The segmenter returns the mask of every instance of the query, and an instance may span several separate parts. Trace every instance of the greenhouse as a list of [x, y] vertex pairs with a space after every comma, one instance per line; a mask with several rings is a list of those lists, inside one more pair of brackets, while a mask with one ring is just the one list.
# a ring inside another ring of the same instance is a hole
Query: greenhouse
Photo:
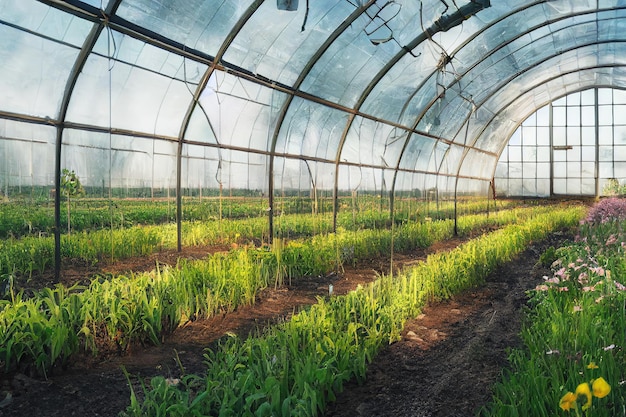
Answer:
[[44, 415], [197, 416], [450, 416], [621, 415], [626, 407], [626, 286], [626, 0], [0, 0], [0, 416]]

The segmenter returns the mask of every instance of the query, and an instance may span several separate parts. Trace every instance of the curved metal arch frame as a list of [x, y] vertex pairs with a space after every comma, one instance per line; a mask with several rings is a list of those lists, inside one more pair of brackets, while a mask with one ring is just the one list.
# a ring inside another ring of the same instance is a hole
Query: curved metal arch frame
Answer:
[[[353, 108], [358, 112], [375, 87], [382, 79], [402, 58], [408, 54], [419, 45], [437, 33], [444, 29], [435, 22], [423, 31], [409, 43], [401, 47], [394, 57], [387, 62], [374, 76], [362, 92], [356, 102]], [[339, 143], [337, 151], [335, 170], [335, 182], [334, 186], [335, 206], [337, 206], [338, 184], [338, 180], [341, 156], [349, 132], [356, 116], [356, 113], [351, 113]], [[390, 195], [390, 217], [393, 212], [393, 190], [395, 186], [395, 180], [399, 165], [399, 161], [396, 167]], [[336, 230], [337, 214], [337, 207], [335, 207], [333, 214], [333, 229]], [[406, 140], [407, 144], [410, 137], [410, 133], [415, 131], [402, 126], [397, 126], [409, 133]], [[439, 140], [440, 138], [434, 137], [426, 132], [416, 132], [425, 136], [432, 137]], [[456, 13], [458, 13], [464, 17], [459, 9]], [[401, 159], [402, 155], [400, 155], [399, 160]]]
[[[538, 25], [531, 27], [499, 45], [497, 48], [493, 48], [486, 54], [469, 67], [449, 87], [461, 82], [462, 79], [487, 58], [516, 40], [538, 29], [554, 23], [560, 21], [583, 15], [594, 14], [606, 11], [615, 10], [615, 7], [610, 9], [603, 9], [580, 11], [561, 16], [556, 19], [550, 19]], [[453, 52], [452, 57], [454, 57], [460, 50], [468, 45], [482, 33], [488, 30], [502, 20], [512, 17], [516, 14], [526, 10], [532, 7], [540, 6], [546, 1], [540, 1], [511, 12], [491, 24], [476, 34]], [[415, 129], [423, 117], [427, 114], [430, 109], [442, 96], [441, 94], [433, 98], [429, 105], [424, 108], [413, 127]], [[475, 149], [476, 138], [473, 138], [470, 144], [464, 149], [463, 156], [459, 161], [457, 176], [462, 166], [462, 162], [470, 149]], [[469, 112], [464, 121], [459, 124], [459, 128], [453, 137], [457, 137], [465, 126], [471, 116], [472, 112]], [[491, 96], [497, 93], [500, 89], [493, 89], [492, 93], [485, 98], [484, 102]], [[529, 67], [523, 71], [519, 71], [518, 74], [527, 70], [533, 67]], [[479, 108], [482, 104], [477, 103], [475, 107]], [[500, 84], [505, 86], [510, 80]], [[431, 78], [427, 77], [422, 85]], [[568, 26], [559, 30], [564, 30], [572, 26]], [[582, 22], [578, 24], [584, 24], [589, 22]], [[618, 9], [626, 9], [621, 7]], [[537, 65], [542, 62], [534, 64]]]
[[[111, 1], [101, 17], [98, 9], [76, 1], [39, 0], [40, 2], [93, 21], [94, 27], [83, 44], [67, 83], [57, 121], [38, 120], [38, 122], [57, 125], [57, 163], [55, 170], [60, 170], [60, 156], [62, 133], [66, 125], [65, 118], [72, 93], [81, 70], [100, 33], [107, 25], [124, 34], [136, 37], [150, 44], [162, 47], [178, 54], [210, 65], [198, 86], [181, 125], [178, 141], [179, 149], [177, 157], [179, 167], [182, 156], [182, 147], [184, 143], [191, 143], [184, 139], [191, 115], [199, 102], [199, 97], [210, 77], [217, 69], [272, 88], [278, 91], [286, 92], [289, 96], [288, 102], [283, 105], [281, 116], [275, 125], [272, 140], [272, 147], [267, 153], [270, 158], [270, 166], [269, 181], [273, 182], [273, 161], [276, 156], [275, 145], [285, 116], [294, 97], [298, 96], [347, 112], [349, 116], [334, 163], [336, 164], [335, 187], [335, 197], [337, 193], [338, 183], [337, 175], [340, 166], [345, 164], [339, 162], [348, 133], [357, 115], [398, 127], [408, 132], [405, 142], [396, 165], [392, 187], [395, 187], [397, 173], [404, 170], [400, 169], [400, 163], [413, 133], [424, 134], [415, 130], [420, 120], [437, 98], [424, 110], [412, 129], [392, 122], [378, 120], [374, 116], [362, 114], [358, 111], [374, 88], [399, 60], [431, 35], [442, 30], [438, 27], [428, 28], [400, 50], [378, 73], [363, 91], [354, 108], [347, 108], [309, 95], [298, 91], [298, 87], [325, 50], [321, 48], [313, 55], [300, 75], [295, 87], [283, 86], [241, 69], [220, 63], [220, 56], [214, 57], [207, 56], [180, 45], [123, 21], [114, 14], [122, 0]], [[220, 54], [224, 54], [237, 33], [264, 0], [258, 0], [248, 8], [248, 17], [238, 21], [220, 48]], [[507, 16], [504, 16], [470, 37], [457, 50], [468, 44], [479, 34]], [[328, 48], [333, 41], [332, 36], [336, 36], [345, 31], [345, 27], [336, 30], [326, 41], [323, 48]], [[355, 10], [355, 17], [365, 12], [376, 0], [369, 0], [363, 8]], [[610, 8], [568, 14], [567, 18], [582, 14], [601, 12]], [[465, 146], [465, 155], [481, 135], [476, 135], [470, 147], [458, 143], [454, 146]], [[547, 2], [543, 0], [525, 6], [514, 13]], [[454, 143], [445, 139], [425, 134], [438, 141]], [[57, 188], [59, 188], [60, 176], [56, 171]], [[458, 166], [457, 177], [462, 164], [463, 157]], [[177, 172], [178, 187], [180, 183], [180, 172]], [[177, 200], [177, 208], [180, 214], [180, 202]], [[29, 117], [17, 117], [26, 121]], [[415, 94], [421, 89], [417, 87]], [[459, 129], [463, 128], [465, 121]]]
[[[177, 243], [177, 249], [180, 253], [182, 249], [182, 194], [181, 190], [182, 174], [182, 154], [185, 135], [194, 111], [197, 106], [201, 108], [200, 98], [217, 66], [225, 52], [246, 23], [252, 16], [256, 10], [260, 7], [264, 0], [255, 0], [248, 8], [241, 18], [237, 20], [237, 24], [233, 27], [220, 47], [218, 52], [197, 86], [190, 104], [181, 123], [180, 133], [179, 131], [177, 154], [176, 203]], [[213, 131], [212, 122], [207, 118], [207, 122]], [[202, 110], [206, 116], [203, 108]]]
[[[496, 120], [498, 114], [501, 114], [504, 109], [508, 108], [512, 102], [529, 93], [533, 90], [546, 83], [572, 73], [583, 72], [595, 69], [609, 67], [624, 67], [626, 64], [623, 65], [596, 65], [585, 68], [578, 68], [575, 70], [561, 73], [558, 75], [544, 80], [540, 80], [536, 82], [533, 88], [527, 89], [518, 95], [506, 106], [501, 107], [501, 111], [493, 115], [490, 121], [484, 124], [483, 128], [479, 130], [473, 139], [474, 145], [490, 125], [490, 124]], [[582, 47], [603, 44], [626, 43], [626, 36], [624, 40], [614, 40], [602, 42], [589, 43], [584, 45], [579, 45], [570, 49], [556, 53], [540, 61], [533, 66], [529, 67], [525, 70], [517, 73], [506, 81], [503, 85], [506, 85], [518, 77], [534, 68], [542, 63], [546, 62], [556, 57], [564, 52], [575, 51]], [[467, 155], [466, 152], [459, 161], [457, 173], [458, 174], [462, 168], [465, 159]], [[501, 148], [500, 153], [508, 141], [508, 139], [502, 143], [504, 144]], [[467, 124], [468, 120], [467, 118], [464, 124]], [[510, 135], [505, 137], [510, 138]], [[495, 171], [495, 164], [493, 169]], [[481, 105], [485, 102], [484, 100]]]
[[[103, 30], [105, 30], [108, 23], [106, 19], [102, 18], [99, 23], [94, 24], [84, 43], [71, 71], [67, 81], [57, 118], [58, 122], [56, 126], [57, 131], [55, 151], [55, 186], [56, 190], [54, 202], [55, 224], [54, 230], [55, 248], [55, 258], [54, 267], [56, 280], [60, 280], [61, 262], [60, 213], [61, 165], [63, 132], [65, 127], [65, 120], [70, 101], [79, 76], [98, 38]], [[115, 13], [122, 0], [112, 0], [103, 12], [105, 17]]]
[[[298, 90], [314, 66], [337, 38], [372, 5], [376, 3], [376, 0], [369, 0], [364, 5], [357, 9], [334, 31], [330, 35], [317, 51], [312, 56], [303, 69], [293, 85], [294, 89]], [[274, 205], [274, 166], [276, 146], [283, 123], [295, 96], [290, 94], [282, 107], [278, 115], [271, 141], [270, 157], [268, 179], [269, 209], [269, 229], [270, 243], [274, 235], [273, 219]], [[333, 211], [336, 212], [337, 208], [337, 200], [336, 197]], [[332, 229], [336, 231], [336, 214]]]
[[[516, 40], [531, 33], [536, 30], [551, 24], [555, 22], [589, 14], [596, 14], [599, 12], [609, 11], [604, 9], [598, 11], [577, 13], [561, 17], [558, 19], [550, 20], [530, 28], [524, 32], [493, 49], [479, 61], [478, 61], [463, 73], [463, 77], [467, 75], [488, 57], [492, 55], [497, 51], [512, 43]], [[566, 51], [595, 44], [598, 44], [611, 42], [614, 40], [609, 40], [603, 41], [582, 44], [565, 50], [559, 50], [558, 54], [552, 55], [554, 56], [558, 55]], [[485, 98], [477, 107], [479, 107], [500, 90], [496, 88], [488, 95]], [[542, 63], [544, 61], [540, 61], [526, 68], [515, 73], [516, 75], [524, 72], [533, 67]], [[460, 124], [459, 128], [453, 136], [457, 137], [463, 128], [465, 121]], [[568, 29], [575, 25], [569, 25], [558, 30], [560, 31]], [[618, 19], [625, 19], [623, 18], [608, 18], [600, 20], [602, 21]], [[540, 38], [545, 38], [557, 32], [551, 32], [543, 36]], [[451, 86], [460, 83], [460, 79], [452, 83]], [[577, 25], [581, 25], [589, 23], [588, 21], [575, 24]], [[626, 7], [620, 7], [619, 10], [626, 10]], [[498, 83], [501, 85], [506, 85], [506, 83]], [[437, 98], [441, 98], [440, 94]], [[596, 20], [597, 25], [598, 20]]]
[[[455, 55], [461, 50], [469, 45], [482, 34], [501, 22], [516, 14], [546, 2], [549, 0], [541, 0], [534, 3], [528, 4], [505, 15], [504, 15], [482, 28], [467, 39], [450, 54], [446, 54], [449, 58], [450, 63]], [[404, 156], [405, 151], [411, 138], [411, 133], [409, 133], [398, 159], [390, 193], [391, 200], [390, 205], [390, 210], [393, 210], [393, 203], [396, 183], [400, 165]], [[437, 101], [442, 98], [442, 94], [437, 94], [431, 100], [422, 110], [417, 116], [412, 126], [412, 131], [416, 131], [419, 124], [423, 118]], [[452, 140], [439, 137], [436, 141], [449, 145], [443, 156], [436, 173], [437, 176], [441, 175], [440, 170], [443, 165], [443, 161], [449, 152], [450, 146], [454, 145], [464, 147], [464, 155], [469, 151], [466, 143], [462, 144], [456, 143]], [[423, 80], [406, 102], [402, 112], [406, 109], [413, 97], [418, 94], [430, 79], [437, 74], [440, 68], [436, 68], [432, 73]], [[493, 53], [491, 50], [481, 60], [477, 60], [469, 69], [473, 68]], [[477, 148], [476, 151], [488, 153]], [[461, 81], [458, 78], [453, 84]]]
[[[596, 70], [599, 68], [626, 68], [626, 64], [614, 65], [595, 66], [584, 68], [578, 68], [574, 70], [562, 73], [558, 75], [545, 80], [529, 89], [522, 92], [510, 100], [508, 104], [502, 107], [500, 112], [496, 114], [494, 118], [499, 114], [505, 111], [519, 99], [529, 94], [534, 90], [549, 82], [557, 80], [568, 75], [584, 72], [588, 72]], [[611, 88], [626, 91], [626, 86], [601, 84], [593, 84], [569, 91], [556, 97], [551, 100], [546, 100], [541, 103], [539, 107], [526, 113], [521, 117], [519, 122], [512, 126], [509, 130], [506, 136], [509, 138], [522, 123], [539, 108], [549, 104], [555, 100], [566, 96], [572, 93], [588, 90], [592, 88]], [[503, 142], [499, 153], [501, 154], [508, 141]], [[492, 178], [495, 173], [496, 168], [494, 165], [492, 172]]]
[[[616, 8], [601, 9], [581, 11], [562, 16], [557, 19], [548, 20], [540, 25], [535, 26], [504, 43], [497, 48], [492, 49], [482, 59], [478, 61], [468, 70], [463, 74], [465, 75], [491, 55], [499, 49], [537, 29], [561, 20], [583, 15], [596, 14], [607, 11], [615, 10]], [[469, 147], [465, 148], [463, 154], [459, 160], [456, 172], [457, 180], [455, 186], [455, 195], [457, 190], [459, 175], [470, 148], [475, 148], [476, 141], [481, 136], [478, 132], [471, 141]], [[500, 86], [505, 86], [516, 77], [530, 70], [543, 62], [553, 58], [564, 51], [560, 51], [556, 53], [516, 73], [511, 77], [500, 83]], [[582, 45], [577, 45], [569, 50], [575, 50], [582, 47], [615, 42], [615, 40], [608, 40], [606, 41], [593, 42]], [[467, 116], [453, 137], [457, 137], [462, 129], [467, 126], [472, 113], [470, 111]], [[498, 92], [501, 88], [495, 88], [481, 103], [476, 105], [478, 107], [485, 103], [489, 98]], [[494, 116], [490, 122], [486, 123], [480, 131], [483, 132], [495, 118]], [[602, 20], [624, 19], [610, 17]], [[462, 77], [459, 77], [453, 84], [461, 81]], [[495, 172], [495, 163], [491, 173]], [[568, 26], [561, 29], [564, 30], [572, 26]], [[619, 7], [620, 11], [626, 7]], [[582, 22], [578, 24], [585, 24], [589, 22]], [[426, 109], [422, 116], [426, 113]], [[519, 14], [519, 11], [514, 12]]]

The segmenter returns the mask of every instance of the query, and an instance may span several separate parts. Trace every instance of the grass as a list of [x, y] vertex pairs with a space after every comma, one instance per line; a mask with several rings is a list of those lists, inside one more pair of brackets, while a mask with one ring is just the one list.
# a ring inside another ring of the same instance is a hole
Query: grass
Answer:
[[363, 380], [367, 367], [383, 344], [398, 340], [405, 319], [416, 316], [427, 302], [446, 297], [465, 288], [481, 283], [488, 273], [520, 252], [533, 240], [540, 240], [553, 230], [573, 226], [584, 213], [579, 207], [543, 213], [471, 241], [446, 254], [433, 255], [424, 262], [393, 276], [385, 276], [346, 295], [321, 299], [309, 309], [300, 312], [287, 322], [269, 328], [259, 335], [243, 340], [230, 336], [216, 349], [208, 351], [205, 357], [208, 367], [206, 375], [182, 375], [176, 384], [163, 377], [155, 377], [143, 390], [141, 400], [132, 390], [131, 404], [123, 416], [194, 416], [198, 415], [243, 416], [315, 416], [320, 414], [349, 379]]
[[[626, 394], [623, 389], [626, 378], [626, 286], [626, 259], [625, 255], [626, 229], [622, 210], [611, 210], [605, 201], [591, 208], [585, 222], [580, 225], [575, 241], [561, 248], [551, 249], [543, 260], [552, 260], [552, 276], [545, 276], [545, 282], [529, 293], [529, 306], [521, 335], [525, 346], [510, 352], [510, 368], [504, 371], [502, 379], [494, 388], [493, 401], [481, 411], [479, 416], [525, 416], [570, 415], [609, 416], [626, 415]], [[606, 213], [618, 213], [613, 218]], [[622, 207], [623, 201], [614, 200]]]

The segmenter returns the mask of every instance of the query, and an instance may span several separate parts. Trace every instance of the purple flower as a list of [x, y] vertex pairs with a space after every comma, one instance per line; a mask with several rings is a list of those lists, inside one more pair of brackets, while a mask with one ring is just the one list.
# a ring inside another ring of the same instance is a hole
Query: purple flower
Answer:
[[600, 224], [615, 220], [621, 221], [626, 219], [626, 200], [618, 197], [609, 197], [601, 200], [593, 206], [590, 209], [583, 223], [596, 224]]

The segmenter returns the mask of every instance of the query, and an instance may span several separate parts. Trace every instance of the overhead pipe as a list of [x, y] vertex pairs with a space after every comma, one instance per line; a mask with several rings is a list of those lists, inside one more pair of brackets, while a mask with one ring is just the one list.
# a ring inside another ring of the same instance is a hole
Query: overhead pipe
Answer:
[[445, 32], [454, 27], [459, 25], [464, 21], [468, 19], [482, 10], [490, 6], [490, 0], [471, 0], [471, 2], [458, 8], [456, 12], [450, 14], [442, 15], [439, 19], [434, 22], [434, 25], [441, 31]]

